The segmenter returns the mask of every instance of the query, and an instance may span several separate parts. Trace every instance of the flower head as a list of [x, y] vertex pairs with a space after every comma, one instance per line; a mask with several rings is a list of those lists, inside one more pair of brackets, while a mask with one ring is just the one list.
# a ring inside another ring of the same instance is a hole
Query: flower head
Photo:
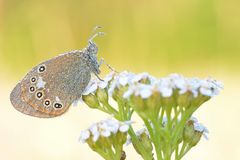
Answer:
[[[86, 142], [92, 150], [97, 152], [101, 155], [104, 155], [101, 153], [107, 154], [111, 153], [113, 155], [117, 156], [121, 156], [122, 148], [127, 139], [127, 133], [131, 122], [127, 121], [128, 122], [120, 122], [116, 120], [112, 119], [108, 119], [101, 121], [92, 125], [87, 129], [83, 131], [81, 131], [79, 140], [83, 142]], [[118, 160], [121, 157], [117, 157]]]
[[90, 139], [94, 141], [94, 142], [98, 141], [100, 137], [104, 137], [106, 138], [111, 136], [112, 135], [116, 135], [118, 132], [125, 133], [127, 132], [131, 123], [127, 122], [120, 122], [116, 120], [112, 119], [106, 119], [108, 120], [104, 120], [97, 123], [92, 124], [88, 129], [81, 132], [80, 137], [81, 141], [86, 142], [86, 140]]

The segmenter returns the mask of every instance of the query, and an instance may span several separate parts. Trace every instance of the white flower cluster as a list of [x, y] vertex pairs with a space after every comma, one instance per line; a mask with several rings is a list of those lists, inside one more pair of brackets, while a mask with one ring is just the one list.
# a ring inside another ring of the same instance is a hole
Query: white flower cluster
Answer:
[[156, 79], [149, 84], [135, 83], [129, 87], [128, 91], [123, 94], [124, 98], [127, 98], [133, 94], [136, 96], [140, 96], [143, 98], [149, 98], [154, 92], [158, 92], [164, 97], [169, 97], [173, 95], [174, 90], [178, 90], [178, 94], [183, 94], [187, 92], [191, 92], [195, 98], [196, 97], [201, 93], [203, 95], [211, 97], [217, 95], [219, 92], [223, 87], [223, 85], [219, 82], [215, 80], [211, 79], [204, 79], [202, 80], [198, 78], [186, 78], [181, 75], [177, 74], [172, 74], [165, 78], [157, 79]]
[[130, 123], [132, 122], [128, 121], [123, 123], [113, 119], [107, 119], [100, 122], [94, 124], [90, 126], [87, 130], [81, 131], [79, 140], [84, 143], [85, 142], [90, 138], [95, 142], [99, 139], [100, 136], [104, 137], [108, 137], [112, 135], [112, 134], [116, 134], [119, 132], [125, 133], [128, 131]]
[[110, 80], [112, 80], [113, 77], [115, 73], [113, 72], [112, 72], [106, 76], [103, 81], [99, 80], [100, 79], [95, 79], [91, 80], [86, 88], [82, 94], [83, 95], [87, 95], [91, 93], [94, 93], [98, 88], [103, 89], [107, 87]]
[[[171, 97], [176, 89], [180, 95], [188, 92], [192, 93], [195, 98], [200, 94], [207, 96], [212, 97], [218, 94], [221, 89], [223, 89], [223, 86], [221, 82], [214, 80], [210, 78], [205, 79], [193, 78], [186, 78], [181, 75], [177, 74], [172, 74], [167, 77], [158, 79], [146, 73], [135, 74], [130, 72], [125, 71], [118, 74], [114, 73], [107, 75], [104, 81], [97, 80], [93, 80], [86, 89], [83, 95], [88, 95], [86, 94], [92, 93], [96, 91], [98, 87], [102, 89], [108, 87], [108, 91], [109, 95], [112, 95], [115, 89], [124, 86], [128, 86], [128, 89], [123, 95], [124, 98], [129, 98], [131, 95], [140, 96], [144, 99], [148, 98], [155, 92], [159, 92], [162, 97]], [[143, 83], [142, 80], [147, 80], [147, 83]]]

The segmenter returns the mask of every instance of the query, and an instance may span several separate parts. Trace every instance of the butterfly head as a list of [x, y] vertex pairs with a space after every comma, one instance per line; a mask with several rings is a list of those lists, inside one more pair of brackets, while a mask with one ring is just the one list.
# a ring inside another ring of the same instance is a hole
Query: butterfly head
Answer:
[[[87, 45], [86, 52], [87, 52], [89, 65], [91, 70], [95, 75], [100, 74], [100, 68], [99, 70], [100, 65], [97, 59], [98, 47], [94, 41], [92, 40], [96, 37], [99, 36], [103, 36], [104, 34], [104, 32], [98, 32], [94, 34], [93, 34], [90, 38], [88, 42], [88, 47]], [[95, 30], [102, 28], [98, 26], [96, 27], [95, 27], [94, 31], [97, 31]]]
[[98, 51], [98, 47], [97, 46], [93, 41], [89, 41], [89, 43], [86, 50], [87, 50], [88, 54], [96, 55]]
[[95, 32], [99, 29], [101, 29], [101, 27], [100, 26], [96, 26], [93, 30], [93, 35], [89, 38], [88, 43], [87, 50], [89, 54], [95, 54], [96, 55], [98, 51], [98, 47], [97, 46], [94, 42], [93, 40], [95, 40], [93, 39], [99, 36], [102, 36], [106, 33], [102, 32]]

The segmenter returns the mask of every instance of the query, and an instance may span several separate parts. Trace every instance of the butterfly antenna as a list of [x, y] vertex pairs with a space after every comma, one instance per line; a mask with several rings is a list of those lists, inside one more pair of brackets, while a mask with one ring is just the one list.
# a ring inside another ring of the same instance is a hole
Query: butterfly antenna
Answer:
[[[102, 36], [106, 34], [103, 32], [98, 32], [96, 31], [102, 28], [101, 26], [97, 26], [95, 27], [94, 28], [91, 35], [89, 39], [89, 42], [92, 42], [94, 38], [98, 36]], [[96, 32], [97, 32], [97, 33], [96, 34]]]

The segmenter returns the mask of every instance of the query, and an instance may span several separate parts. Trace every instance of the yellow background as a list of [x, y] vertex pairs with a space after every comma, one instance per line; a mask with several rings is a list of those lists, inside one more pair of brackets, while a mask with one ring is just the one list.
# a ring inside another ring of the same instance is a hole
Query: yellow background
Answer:
[[[115, 1], [111, 0], [30, 0], [0, 0], [0, 108], [0, 160], [51, 160], [55, 159], [62, 160], [76, 160], [101, 159], [98, 155], [92, 152], [86, 144], [77, 143], [79, 132], [87, 127], [92, 123], [106, 117], [106, 115], [94, 110], [90, 110], [84, 105], [73, 107], [63, 116], [52, 119], [40, 119], [26, 116], [16, 111], [10, 104], [9, 95], [14, 86], [31, 68], [42, 61], [69, 50], [81, 49], [87, 45], [87, 40], [93, 27], [97, 25], [103, 26], [107, 36], [96, 39], [99, 49], [99, 57], [103, 57], [108, 63], [119, 71], [128, 70], [135, 72], [148, 72], [159, 78], [173, 72], [181, 73], [187, 76], [213, 77], [224, 82], [225, 88], [220, 95], [214, 98], [202, 106], [194, 115], [210, 129], [209, 141], [202, 140], [197, 147], [191, 150], [184, 159], [189, 160], [197, 160], [201, 159], [208, 160], [240, 160], [240, 141], [239, 114], [240, 110], [238, 102], [240, 98], [239, 94], [240, 26], [240, 1], [234, 0], [124, 0]], [[138, 155], [134, 152], [131, 146], [126, 148], [128, 159], [139, 159]], [[110, 71], [104, 66], [102, 68], [103, 74]]]

